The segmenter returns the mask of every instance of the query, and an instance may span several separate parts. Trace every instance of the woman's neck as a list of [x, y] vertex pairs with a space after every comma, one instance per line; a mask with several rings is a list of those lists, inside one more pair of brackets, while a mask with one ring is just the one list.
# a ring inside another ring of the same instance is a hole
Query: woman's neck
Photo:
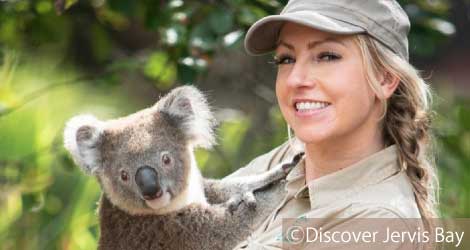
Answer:
[[369, 156], [383, 149], [384, 145], [381, 134], [378, 129], [373, 129], [359, 134], [355, 133], [355, 136], [343, 137], [323, 143], [307, 144], [305, 146], [305, 160], [306, 182], [310, 181], [337, 171], [352, 165]]

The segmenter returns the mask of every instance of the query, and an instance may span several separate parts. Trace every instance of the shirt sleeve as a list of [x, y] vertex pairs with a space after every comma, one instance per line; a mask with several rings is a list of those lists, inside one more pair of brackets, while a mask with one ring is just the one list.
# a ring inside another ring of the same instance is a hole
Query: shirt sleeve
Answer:
[[281, 145], [273, 149], [269, 152], [257, 157], [245, 166], [239, 169], [233, 173], [225, 177], [224, 179], [228, 179], [236, 177], [240, 177], [258, 174], [266, 171], [276, 164], [282, 161], [292, 154], [290, 147], [288, 142], [286, 142]]

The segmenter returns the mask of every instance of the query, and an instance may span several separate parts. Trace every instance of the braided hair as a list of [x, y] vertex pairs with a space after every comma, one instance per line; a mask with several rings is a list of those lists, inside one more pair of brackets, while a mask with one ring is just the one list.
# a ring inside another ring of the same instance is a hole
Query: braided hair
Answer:
[[[438, 214], [437, 206], [438, 200], [437, 192], [438, 188], [438, 179], [431, 152], [432, 136], [430, 131], [431, 119], [431, 112], [430, 107], [432, 99], [428, 85], [415, 68], [407, 61], [399, 57], [378, 41], [366, 35], [361, 34], [356, 36], [354, 40], [361, 50], [367, 81], [381, 101], [383, 108], [383, 115], [381, 121], [383, 139], [386, 145], [396, 144], [398, 151], [398, 159], [400, 168], [406, 172], [412, 185], [416, 201], [422, 218], [427, 219], [436, 218]], [[400, 81], [397, 88], [391, 97], [386, 100], [380, 90], [380, 79], [386, 79], [391, 76], [396, 76]]]

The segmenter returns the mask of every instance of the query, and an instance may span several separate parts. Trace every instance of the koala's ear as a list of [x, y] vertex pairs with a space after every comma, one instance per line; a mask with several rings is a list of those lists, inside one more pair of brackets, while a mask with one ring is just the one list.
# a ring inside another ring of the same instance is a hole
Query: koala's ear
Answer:
[[64, 145], [71, 155], [76, 164], [87, 174], [95, 174], [100, 166], [101, 157], [99, 149], [99, 145], [103, 137], [103, 133], [104, 123], [98, 120], [93, 115], [81, 115], [74, 117], [67, 122], [64, 132]]
[[202, 92], [195, 87], [191, 86], [183, 86], [174, 89], [161, 100], [157, 104], [157, 110], [160, 112], [166, 113], [172, 117], [177, 119], [177, 125], [189, 140], [193, 147], [197, 147], [210, 148], [215, 142], [213, 131], [216, 121], [205, 97]]

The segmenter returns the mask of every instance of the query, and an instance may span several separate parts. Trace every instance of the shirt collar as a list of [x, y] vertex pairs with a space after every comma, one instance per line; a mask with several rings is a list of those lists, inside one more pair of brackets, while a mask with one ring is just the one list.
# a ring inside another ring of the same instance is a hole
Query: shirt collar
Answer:
[[350, 166], [328, 175], [323, 176], [317, 179], [310, 181], [307, 186], [310, 199], [311, 207], [320, 207], [333, 201], [344, 198], [368, 186], [378, 183], [400, 171], [398, 166], [397, 149], [395, 145], [392, 145]]
[[333, 201], [339, 199], [346, 197], [351, 194], [370, 185], [378, 183], [400, 171], [397, 162], [397, 149], [394, 144], [350, 166], [330, 174], [311, 181], [307, 185], [305, 182], [305, 157], [303, 157], [287, 176], [286, 180], [288, 181], [287, 186], [288, 191], [292, 192], [296, 199], [303, 198], [310, 198], [311, 208], [320, 207]]

